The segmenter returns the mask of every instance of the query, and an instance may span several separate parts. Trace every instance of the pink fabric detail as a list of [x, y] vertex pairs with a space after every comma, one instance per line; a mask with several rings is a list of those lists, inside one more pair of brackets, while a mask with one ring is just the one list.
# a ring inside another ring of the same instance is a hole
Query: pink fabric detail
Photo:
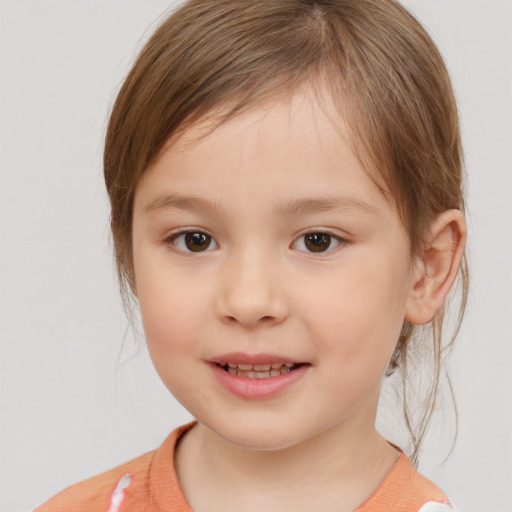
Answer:
[[110, 506], [107, 512], [119, 512], [120, 508], [125, 496], [124, 490], [131, 484], [132, 478], [129, 473], [125, 473], [118, 482], [116, 487], [112, 493]]

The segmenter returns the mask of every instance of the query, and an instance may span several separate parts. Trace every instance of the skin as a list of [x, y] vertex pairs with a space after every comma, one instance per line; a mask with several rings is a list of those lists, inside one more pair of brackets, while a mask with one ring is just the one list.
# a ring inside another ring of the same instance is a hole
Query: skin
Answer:
[[[410, 245], [391, 195], [381, 191], [363, 170], [351, 148], [342, 123], [333, 124], [334, 112], [323, 113], [305, 91], [288, 101], [250, 110], [205, 135], [204, 125], [194, 125], [169, 144], [139, 182], [135, 196], [133, 224], [133, 253], [136, 288], [149, 351], [159, 375], [172, 393], [200, 423], [185, 436], [176, 453], [177, 474], [185, 496], [196, 512], [224, 510], [244, 504], [243, 510], [353, 510], [374, 492], [399, 455], [375, 430], [375, 417], [381, 382], [405, 318], [414, 323], [427, 322], [442, 303], [456, 273], [458, 248], [465, 238], [460, 214], [445, 215], [431, 230], [426, 260], [411, 261]], [[228, 392], [214, 377], [210, 360], [235, 351], [249, 355], [276, 354], [306, 365], [299, 379], [278, 394], [263, 399], [247, 399]], [[329, 234], [331, 242], [324, 252], [310, 252], [305, 234]], [[190, 252], [186, 243], [184, 232], [207, 234], [205, 250]]]

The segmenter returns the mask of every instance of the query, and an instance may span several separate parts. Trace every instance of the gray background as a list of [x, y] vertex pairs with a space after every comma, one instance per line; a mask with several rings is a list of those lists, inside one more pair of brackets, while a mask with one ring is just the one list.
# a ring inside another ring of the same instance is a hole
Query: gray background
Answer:
[[[141, 337], [133, 336], [121, 309], [113, 269], [107, 218], [107, 203], [101, 176], [101, 150], [107, 115], [117, 89], [136, 52], [170, 2], [162, 0], [44, 0], [0, 0], [0, 111], [1, 243], [0, 372], [1, 408], [0, 511], [27, 511], [62, 488], [158, 446], [170, 429], [190, 418], [164, 388], [152, 368]], [[452, 73], [460, 107], [467, 160], [472, 293], [466, 320], [451, 365], [460, 417], [458, 442], [450, 458], [444, 463], [454, 422], [449, 407], [438, 412], [421, 469], [439, 483], [464, 512], [512, 512], [512, 340], [509, 321], [512, 314], [512, 123], [512, 2], [508, 0], [409, 0], [405, 2], [424, 23], [442, 49]], [[399, 437], [388, 405], [393, 398], [393, 388], [387, 388], [379, 421], [386, 436]]]

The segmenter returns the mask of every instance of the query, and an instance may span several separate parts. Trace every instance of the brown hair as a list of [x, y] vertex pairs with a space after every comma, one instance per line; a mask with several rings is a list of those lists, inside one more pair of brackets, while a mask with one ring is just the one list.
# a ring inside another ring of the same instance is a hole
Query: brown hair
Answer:
[[[326, 90], [347, 122], [355, 150], [369, 173], [382, 178], [394, 197], [404, 226], [409, 236], [413, 255], [421, 254], [425, 229], [439, 213], [452, 208], [463, 210], [462, 173], [462, 151], [457, 109], [448, 73], [438, 50], [424, 29], [400, 4], [393, 0], [188, 0], [163, 22], [144, 47], [120, 90], [111, 115], [106, 138], [104, 157], [105, 180], [111, 203], [111, 221], [119, 279], [126, 298], [134, 285], [131, 230], [134, 192], [139, 178], [158, 155], [169, 138], [222, 105], [228, 109], [219, 123], [278, 95], [290, 94], [306, 85], [320, 93]], [[426, 337], [423, 329], [406, 324], [398, 341], [388, 373], [400, 368], [404, 387], [404, 413], [414, 446], [412, 456], [415, 461], [436, 402], [444, 351], [454, 341], [441, 342], [444, 312], [440, 311], [432, 321], [430, 336], [434, 365], [424, 413], [414, 425], [408, 406], [407, 391], [410, 347]], [[455, 331], [460, 327], [467, 297], [467, 267], [464, 259], [460, 272], [462, 291]]]

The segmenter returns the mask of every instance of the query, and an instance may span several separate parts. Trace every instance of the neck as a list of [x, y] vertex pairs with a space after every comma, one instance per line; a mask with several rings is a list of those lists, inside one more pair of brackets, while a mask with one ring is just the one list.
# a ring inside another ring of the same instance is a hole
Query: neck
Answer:
[[391, 468], [398, 455], [396, 451], [384, 441], [374, 428], [362, 428], [363, 423], [352, 427], [338, 426], [291, 447], [273, 451], [250, 450], [232, 445], [200, 424], [190, 431], [179, 445], [176, 455], [176, 464], [179, 480], [185, 496], [196, 512], [217, 510], [211, 503], [217, 503], [220, 510], [239, 506], [242, 502], [244, 511], [260, 510], [275, 511], [294, 505], [294, 509], [353, 510], [372, 494]]

